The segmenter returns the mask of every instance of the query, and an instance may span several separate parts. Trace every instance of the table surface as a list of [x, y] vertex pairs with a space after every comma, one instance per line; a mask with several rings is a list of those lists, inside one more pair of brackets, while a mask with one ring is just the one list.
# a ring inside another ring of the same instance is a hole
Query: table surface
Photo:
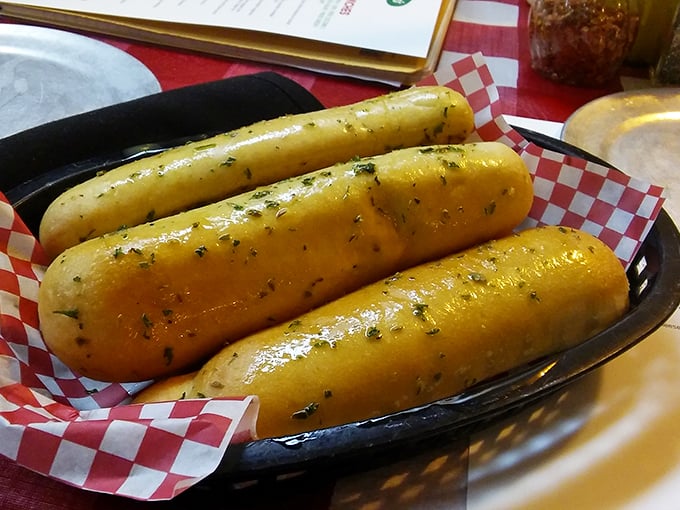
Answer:
[[[0, 508], [5, 510], [58, 509], [134, 509], [154, 506], [159, 509], [184, 508], [189, 504], [211, 508], [269, 508], [273, 506], [308, 509], [354, 508], [371, 509], [393, 508], [500, 509], [676, 508], [680, 488], [680, 345], [680, 316], [677, 312], [667, 323], [636, 347], [531, 408], [476, 433], [382, 467], [335, 478], [320, 474], [268, 488], [231, 494], [228, 501], [220, 489], [192, 489], [172, 501], [151, 504], [83, 491], [37, 475], [0, 457]], [[528, 6], [524, 0], [459, 0], [444, 46], [440, 66], [465, 53], [483, 52], [499, 91], [503, 110], [513, 122], [556, 136], [571, 113], [590, 100], [619, 90], [649, 86], [643, 69], [625, 69], [620, 79], [600, 89], [582, 89], [555, 84], [538, 76], [530, 69], [527, 30]], [[112, 38], [94, 37], [133, 55], [155, 75], [163, 90], [272, 69], [302, 84], [327, 107], [351, 103], [389, 91], [390, 85], [169, 49]]]

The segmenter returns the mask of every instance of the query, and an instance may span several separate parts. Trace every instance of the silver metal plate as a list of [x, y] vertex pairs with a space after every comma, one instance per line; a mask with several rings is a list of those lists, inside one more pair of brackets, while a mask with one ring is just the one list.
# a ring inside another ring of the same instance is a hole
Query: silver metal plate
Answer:
[[564, 141], [581, 148], [603, 159], [626, 174], [652, 182], [665, 188], [667, 202], [665, 206], [673, 218], [680, 220], [680, 147], [680, 88], [654, 88], [617, 93], [597, 99], [583, 106], [571, 115], [564, 124], [561, 137]]
[[0, 138], [44, 123], [151, 94], [160, 91], [160, 85], [151, 71], [135, 58], [108, 44], [66, 31], [32, 26], [0, 23]]

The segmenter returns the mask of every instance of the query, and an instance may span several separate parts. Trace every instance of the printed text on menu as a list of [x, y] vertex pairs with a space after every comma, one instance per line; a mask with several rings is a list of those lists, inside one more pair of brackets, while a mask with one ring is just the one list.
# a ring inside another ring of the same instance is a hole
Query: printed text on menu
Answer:
[[100, 15], [119, 16], [168, 22], [227, 27], [267, 32], [417, 57], [426, 57], [429, 48], [442, 0], [117, 0], [102, 1], [90, 0], [34, 0], [30, 1], [10, 1], [6, 3], [91, 13]]

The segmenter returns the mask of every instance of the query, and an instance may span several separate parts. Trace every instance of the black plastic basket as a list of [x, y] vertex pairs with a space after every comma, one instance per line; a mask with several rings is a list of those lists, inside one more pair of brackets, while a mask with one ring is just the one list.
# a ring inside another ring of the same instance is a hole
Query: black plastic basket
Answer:
[[[532, 405], [629, 349], [660, 327], [680, 304], [680, 234], [668, 214], [663, 209], [627, 273], [631, 290], [631, 308], [625, 317], [615, 325], [585, 342], [561, 353], [542, 359], [472, 388], [464, 393], [417, 408], [383, 417], [280, 438], [264, 439], [230, 446], [219, 468], [204, 482], [204, 486], [217, 483], [222, 487], [241, 487], [284, 479], [300, 473], [314, 473], [363, 468], [410, 455], [429, 446], [458, 438]], [[6, 195], [24, 221], [36, 235], [41, 216], [49, 203], [67, 188], [101, 171], [131, 160], [158, 152], [183, 141], [175, 140], [167, 144], [134, 147], [124, 152], [71, 165], [40, 175], [9, 191]], [[517, 128], [527, 139], [546, 148], [598, 162], [606, 163], [572, 146], [537, 133]]]

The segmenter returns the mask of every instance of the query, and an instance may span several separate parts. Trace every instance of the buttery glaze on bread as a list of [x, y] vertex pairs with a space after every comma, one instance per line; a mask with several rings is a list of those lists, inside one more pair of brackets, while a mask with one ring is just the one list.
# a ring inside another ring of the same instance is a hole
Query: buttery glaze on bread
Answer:
[[421, 145], [456, 143], [464, 141], [474, 127], [474, 115], [464, 96], [446, 87], [427, 86], [411, 88], [345, 106], [264, 121], [204, 140], [194, 142], [116, 168], [67, 190], [49, 206], [41, 221], [39, 239], [48, 257], [54, 258], [66, 248], [124, 226], [129, 227], [222, 199], [255, 187], [359, 157], [381, 154], [393, 149]]
[[41, 332], [49, 348], [70, 367], [85, 376], [107, 381], [145, 380], [184, 371], [232, 341], [292, 317], [397, 271], [512, 231], [526, 217], [533, 199], [532, 180], [522, 159], [507, 146], [494, 142], [406, 149], [338, 165], [262, 187], [230, 199], [93, 239], [68, 249], [50, 264], [41, 283], [38, 307]]
[[582, 342], [620, 319], [628, 308], [628, 282], [621, 262], [605, 244], [587, 233], [561, 227], [546, 227], [527, 230], [396, 274], [304, 314], [292, 321], [263, 330], [229, 345], [195, 373], [151, 385], [136, 398], [136, 402], [219, 396], [258, 395], [261, 405], [257, 426], [259, 437], [286, 435], [389, 414], [459, 393], [467, 387], [515, 367]]

